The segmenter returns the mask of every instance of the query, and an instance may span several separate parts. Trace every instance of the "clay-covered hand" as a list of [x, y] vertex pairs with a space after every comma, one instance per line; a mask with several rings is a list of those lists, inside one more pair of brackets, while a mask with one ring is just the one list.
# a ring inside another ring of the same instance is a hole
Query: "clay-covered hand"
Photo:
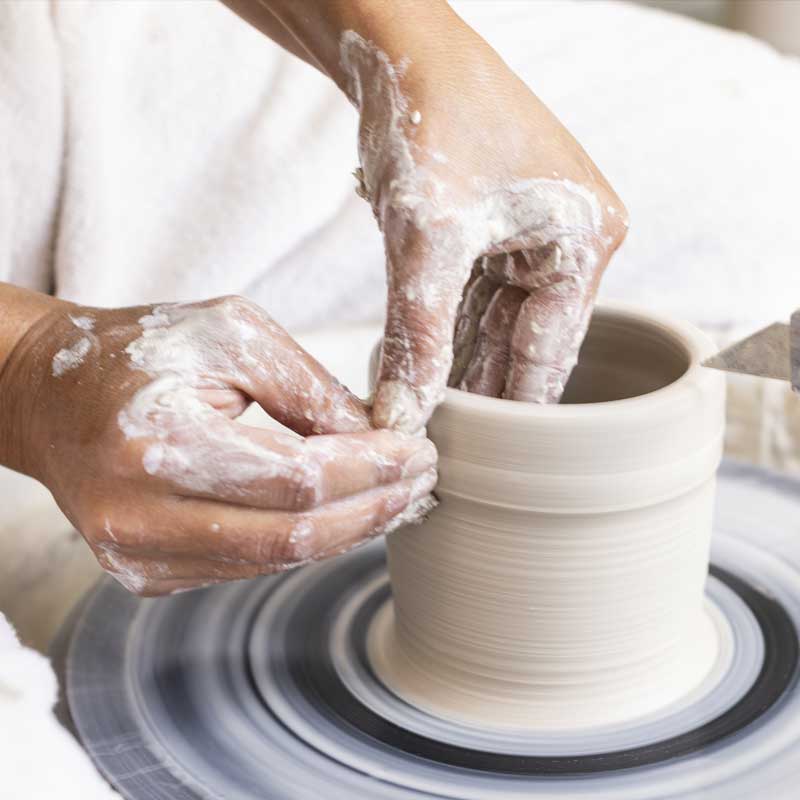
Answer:
[[381, 426], [411, 431], [423, 426], [448, 384], [482, 394], [543, 403], [558, 401], [583, 339], [600, 276], [628, 229], [624, 206], [582, 148], [555, 117], [482, 39], [462, 23], [450, 22], [437, 47], [419, 41], [397, 46], [391, 54], [352, 31], [343, 33], [341, 63], [348, 82], [345, 89], [360, 112], [361, 191], [370, 202], [384, 236], [389, 289], [383, 356], [374, 405], [374, 421]]
[[[239, 298], [227, 298], [203, 303], [107, 310], [62, 306], [36, 324], [14, 350], [2, 374], [2, 392], [18, 393], [12, 405], [23, 452], [17, 466], [42, 481], [52, 492], [62, 510], [87, 540], [101, 565], [132, 591], [151, 596], [276, 571], [342, 552], [425, 512], [435, 480], [436, 450], [428, 440], [370, 428], [369, 410], [255, 305]], [[236, 420], [252, 399], [294, 432], [253, 427]]]

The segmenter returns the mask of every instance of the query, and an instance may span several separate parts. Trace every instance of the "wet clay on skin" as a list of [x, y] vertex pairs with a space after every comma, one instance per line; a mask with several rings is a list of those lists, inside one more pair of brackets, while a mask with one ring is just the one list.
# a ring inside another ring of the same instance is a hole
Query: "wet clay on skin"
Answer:
[[[604, 250], [611, 241], [604, 225], [614, 209], [604, 210], [592, 189], [555, 175], [535, 178], [506, 175], [471, 175], [454, 181], [447, 155], [418, 143], [419, 131], [426, 123], [425, 116], [411, 106], [400, 85], [410, 62], [393, 63], [387, 54], [354, 31], [345, 31], [340, 40], [341, 65], [348, 79], [347, 94], [361, 114], [359, 191], [371, 204], [385, 239], [389, 293], [381, 374], [373, 405], [377, 425], [412, 432], [420, 429], [431, 410], [442, 400], [447, 382], [473, 392], [539, 403], [557, 402], [577, 356], [589, 320], [591, 289]], [[421, 349], [407, 323], [409, 318], [425, 319], [425, 347]], [[456, 308], [473, 269], [472, 290]]]

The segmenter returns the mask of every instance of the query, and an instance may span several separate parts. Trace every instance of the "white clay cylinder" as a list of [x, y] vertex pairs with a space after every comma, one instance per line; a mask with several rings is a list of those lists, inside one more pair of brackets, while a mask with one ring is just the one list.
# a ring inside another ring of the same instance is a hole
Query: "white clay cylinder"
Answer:
[[721, 455], [724, 420], [724, 377], [699, 363], [716, 349], [704, 335], [690, 325], [615, 305], [598, 308], [562, 405], [542, 406], [483, 397], [451, 389], [428, 425], [440, 453], [439, 507], [425, 524], [392, 534], [386, 541], [393, 599], [375, 618], [369, 634], [370, 659], [384, 682], [403, 699], [439, 717], [483, 727], [561, 730], [619, 723], [661, 710], [690, 693], [710, 673], [718, 653], [718, 631], [704, 597], [710, 546], [715, 474]]

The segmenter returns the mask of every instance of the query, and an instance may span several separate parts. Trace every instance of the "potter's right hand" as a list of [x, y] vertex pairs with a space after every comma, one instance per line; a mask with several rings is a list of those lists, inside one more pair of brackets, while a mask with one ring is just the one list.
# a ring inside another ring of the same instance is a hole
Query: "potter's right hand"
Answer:
[[462, 21], [445, 0], [224, 0], [230, 7], [284, 47], [328, 74], [356, 106], [360, 117], [358, 191], [370, 203], [384, 238], [388, 289], [386, 324], [372, 415], [377, 427], [413, 432], [422, 429], [450, 383], [470, 392], [538, 403], [558, 402], [584, 336], [599, 281], [609, 260], [626, 235], [627, 215], [621, 200], [576, 140], [479, 34]]
[[373, 44], [350, 37], [343, 51], [361, 113], [360, 144], [363, 187], [384, 235], [388, 281], [388, 298], [383, 354], [372, 415], [379, 426], [411, 431], [423, 426], [448, 384], [473, 393], [537, 403], [558, 403], [586, 331], [600, 278], [627, 231], [627, 215], [620, 199], [583, 149], [549, 110], [478, 35], [455, 18], [443, 29], [441, 50], [408, 45], [397, 60]]
[[[101, 565], [133, 592], [154, 595], [276, 571], [339, 553], [424, 512], [435, 480], [436, 450], [429, 441], [371, 429], [367, 408], [301, 348], [257, 306], [237, 297], [196, 304], [108, 310], [81, 308], [59, 301], [17, 342], [0, 373], [0, 395], [3, 404], [0, 460], [41, 480], [89, 544]], [[257, 428], [235, 421], [252, 399], [298, 435]]]

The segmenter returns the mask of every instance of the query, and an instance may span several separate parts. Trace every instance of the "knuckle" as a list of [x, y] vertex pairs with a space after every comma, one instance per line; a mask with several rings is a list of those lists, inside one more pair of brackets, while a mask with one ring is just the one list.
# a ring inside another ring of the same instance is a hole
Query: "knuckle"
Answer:
[[304, 460], [301, 464], [297, 465], [292, 471], [289, 483], [291, 492], [289, 502], [290, 510], [299, 511], [311, 510], [319, 504], [322, 498], [322, 467], [318, 462], [310, 460]]
[[627, 235], [629, 227], [629, 220], [627, 214], [623, 216], [618, 215], [606, 220], [606, 225], [610, 238], [610, 242], [607, 248], [611, 254], [623, 243]]
[[80, 521], [80, 530], [83, 535], [90, 543], [97, 544], [101, 546], [105, 543], [115, 543], [117, 539], [117, 533], [112, 526], [111, 518], [110, 514], [101, 508], [93, 510], [87, 514], [83, 515]]
[[131, 593], [140, 596], [153, 596], [165, 593], [164, 579], [169, 578], [171, 574], [171, 568], [168, 562], [153, 560], [143, 560], [125, 552], [117, 536], [117, 540], [96, 541], [91, 543], [91, 548], [100, 567]]
[[240, 295], [228, 295], [218, 299], [215, 304], [226, 317], [232, 317], [243, 318], [249, 320], [258, 320], [269, 319], [268, 315], [258, 304], [251, 300]]
[[312, 559], [316, 553], [315, 528], [313, 521], [305, 515], [293, 517], [288, 528], [284, 533], [273, 540], [270, 562], [274, 567], [283, 568], [302, 564]]
[[610, 239], [607, 249], [612, 252], [618, 248], [626, 238], [628, 232], [630, 221], [628, 210], [617, 195], [611, 190], [603, 199], [603, 222]]
[[92, 550], [98, 563], [105, 572], [112, 573], [116, 571], [116, 563], [117, 556], [110, 554], [113, 552], [111, 547], [106, 545], [100, 545], [98, 546], [93, 546]]
[[154, 585], [158, 581], [146, 575], [139, 569], [137, 564], [122, 554], [115, 548], [104, 546], [94, 551], [98, 562], [102, 568], [128, 591], [138, 596], [147, 596], [146, 593], [152, 591]]
[[483, 259], [484, 280], [478, 288], [487, 289], [504, 280], [509, 258], [507, 253], [489, 255]]
[[215, 303], [220, 309], [231, 311], [249, 310], [256, 304], [241, 295], [226, 295], [217, 299]]
[[274, 337], [280, 335], [283, 331], [266, 311], [253, 301], [247, 298], [237, 295], [230, 295], [218, 299], [215, 303], [219, 316], [223, 335], [238, 339], [244, 338], [248, 339], [258, 336]]
[[118, 552], [125, 548], [132, 547], [143, 547], [147, 541], [147, 536], [141, 531], [137, 531], [138, 524], [129, 519], [124, 523], [111, 512], [100, 509], [90, 513], [81, 523], [81, 532], [86, 540], [97, 550], [107, 550], [111, 552]]
[[172, 591], [164, 584], [157, 580], [145, 579], [144, 583], [129, 590], [138, 597], [156, 597], [168, 595]]

